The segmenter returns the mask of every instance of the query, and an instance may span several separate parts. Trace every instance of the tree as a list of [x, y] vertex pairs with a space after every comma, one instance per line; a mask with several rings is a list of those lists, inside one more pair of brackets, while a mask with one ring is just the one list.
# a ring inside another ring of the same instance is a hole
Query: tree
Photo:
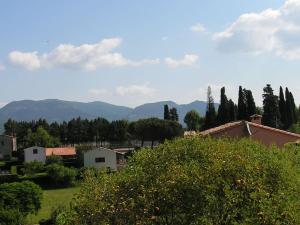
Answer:
[[287, 116], [286, 128], [292, 127], [291, 126], [294, 122], [295, 124], [295, 105], [293, 96], [287, 87], [285, 91], [286, 103], [286, 118]]
[[236, 119], [236, 112], [237, 114], [236, 110], [236, 106], [232, 100], [230, 99], [228, 103], [229, 117], [229, 121], [232, 122], [230, 121], [235, 121]]
[[52, 180], [56, 187], [66, 187], [73, 186], [75, 183], [75, 181], [77, 173], [76, 169], [72, 168], [68, 168], [63, 166], [64, 165], [54, 163], [47, 166], [47, 172], [51, 180]]
[[117, 121], [112, 121], [109, 126], [108, 135], [108, 140], [112, 142], [114, 142], [121, 143], [126, 141], [127, 139], [128, 141], [128, 128], [129, 124], [127, 120], [115, 120]]
[[220, 104], [218, 109], [217, 122], [220, 125], [224, 124], [230, 121], [229, 114], [229, 102], [225, 93], [225, 87], [222, 87], [221, 90]]
[[256, 111], [256, 106], [251, 90], [248, 90], [244, 89], [244, 90], [246, 101], [247, 120], [251, 119], [250, 118], [250, 116], [254, 115]]
[[37, 132], [32, 132], [31, 129], [28, 130], [26, 138], [27, 142], [27, 146], [33, 146], [50, 147], [56, 147], [60, 145], [58, 138], [55, 138], [50, 135], [49, 134], [44, 128], [40, 127], [38, 127], [36, 131]]
[[[0, 224], [6, 224], [1, 221], [14, 220], [20, 221], [24, 218], [31, 213], [37, 213], [40, 208], [41, 208], [42, 192], [41, 188], [37, 185], [33, 183], [28, 181], [23, 182], [5, 183], [0, 185], [0, 207], [1, 211], [0, 216]], [[13, 215], [18, 218], [13, 219], [12, 216]], [[5, 215], [5, 218], [1, 217]]]
[[216, 112], [214, 103], [214, 99], [213, 99], [211, 91], [211, 87], [209, 85], [207, 92], [207, 108], [204, 123], [203, 127], [204, 129], [208, 129], [214, 127], [216, 124]]
[[193, 110], [190, 111], [186, 113], [188, 114], [185, 115], [184, 122], [186, 123], [187, 127], [188, 130], [191, 131], [199, 131], [201, 126], [200, 121], [201, 123], [201, 118], [197, 111]]
[[264, 91], [263, 96], [263, 113], [262, 122], [264, 125], [276, 128], [278, 128], [279, 124], [280, 115], [279, 112], [278, 98], [275, 94], [274, 96], [273, 90], [270, 84], [266, 84], [268, 85], [262, 90]]
[[110, 174], [102, 172], [95, 173], [88, 170], [83, 181], [81, 191], [72, 202], [70, 211], [66, 211], [60, 214], [59, 219], [63, 216], [67, 224], [122, 224], [126, 225], [137, 224], [159, 225], [178, 224], [184, 225], [197, 224], [300, 224], [300, 218], [299, 205], [300, 197], [298, 173], [299, 169], [299, 160], [292, 161], [287, 152], [261, 145], [248, 139], [238, 140], [219, 140], [198, 137], [179, 139], [158, 146], [154, 151], [150, 149], [144, 149], [135, 153], [129, 161], [128, 166], [118, 173]]
[[279, 107], [280, 117], [281, 127], [285, 129], [287, 128], [287, 110], [286, 103], [283, 91], [283, 89], [280, 85], [279, 100]]
[[179, 119], [178, 112], [177, 114], [177, 109], [174, 107], [170, 109], [170, 120], [174, 121], [178, 121]]
[[168, 104], [164, 105], [164, 120], [170, 120], [170, 113], [168, 105], [166, 105]]
[[245, 93], [241, 85], [240, 87], [239, 85], [238, 105], [237, 119], [240, 120], [248, 120], [247, 107], [246, 98]]

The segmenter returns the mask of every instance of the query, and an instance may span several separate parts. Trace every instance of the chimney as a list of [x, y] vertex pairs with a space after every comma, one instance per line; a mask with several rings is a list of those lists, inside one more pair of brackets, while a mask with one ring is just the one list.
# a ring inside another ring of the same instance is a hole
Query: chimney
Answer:
[[262, 121], [262, 116], [257, 114], [253, 114], [255, 115], [250, 116], [250, 122], [254, 123], [259, 124], [261, 125]]

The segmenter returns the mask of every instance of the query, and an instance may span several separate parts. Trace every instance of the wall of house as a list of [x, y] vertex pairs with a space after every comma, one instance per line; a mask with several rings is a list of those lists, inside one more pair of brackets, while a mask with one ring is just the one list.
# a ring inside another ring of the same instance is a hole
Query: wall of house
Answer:
[[16, 151], [16, 138], [4, 135], [0, 135], [0, 159], [11, 159], [13, 150], [14, 151]]
[[[109, 167], [110, 168], [115, 171], [117, 170], [117, 163], [116, 152], [115, 152], [111, 150], [102, 148], [98, 148], [98, 149], [91, 150], [87, 152], [84, 153], [84, 166], [86, 167], [105, 168]], [[105, 158], [105, 162], [96, 162], [95, 159], [98, 158]]]
[[249, 124], [252, 135], [251, 136], [252, 139], [260, 142], [266, 145], [276, 145], [280, 148], [284, 146], [284, 144], [291, 142], [294, 142], [300, 139], [298, 137], [291, 135], [278, 132], [272, 130], [266, 129], [259, 127], [254, 126]]
[[225, 130], [221, 131], [217, 133], [210, 134], [211, 137], [219, 138], [223, 137], [238, 138], [248, 137], [249, 135], [249, 134], [246, 129], [244, 125], [243, 124], [239, 124], [239, 125], [232, 127], [228, 128]]
[[[24, 149], [24, 161], [26, 162], [39, 161], [45, 163], [46, 159], [45, 148], [41, 147], [33, 146], [35, 147], [30, 147], [26, 149]], [[35, 148], [36, 150], [37, 148], [37, 153], [35, 154], [33, 153]]]

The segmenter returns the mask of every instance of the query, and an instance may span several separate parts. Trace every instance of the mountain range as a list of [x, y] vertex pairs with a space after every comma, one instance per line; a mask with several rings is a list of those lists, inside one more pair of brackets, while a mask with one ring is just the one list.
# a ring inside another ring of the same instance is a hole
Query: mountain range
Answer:
[[115, 105], [99, 101], [86, 103], [80, 102], [57, 100], [59, 99], [47, 99], [45, 100], [40, 100], [36, 101], [32, 100], [24, 100], [11, 102], [0, 109], [0, 127], [2, 128], [4, 123], [10, 118], [19, 121], [25, 121], [36, 120], [40, 118], [46, 119], [49, 122], [58, 121], [56, 122], [68, 121], [79, 116], [82, 118], [93, 119], [97, 117], [103, 117], [109, 120], [109, 121], [121, 119], [126, 119], [133, 121], [144, 118], [154, 117], [163, 118], [164, 105], [167, 104], [169, 108], [176, 107], [179, 115], [179, 122], [183, 124], [183, 120], [186, 113], [191, 110], [196, 110], [202, 117], [205, 113], [207, 103], [203, 101], [195, 101], [188, 104], [178, 104], [172, 101], [163, 101], [144, 104], [133, 108]]

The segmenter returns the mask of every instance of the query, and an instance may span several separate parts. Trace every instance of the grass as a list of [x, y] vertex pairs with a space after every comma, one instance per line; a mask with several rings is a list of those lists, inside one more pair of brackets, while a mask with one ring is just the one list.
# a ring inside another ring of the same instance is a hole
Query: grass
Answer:
[[73, 187], [71, 188], [46, 190], [43, 191], [43, 198], [41, 208], [37, 215], [29, 215], [28, 218], [28, 223], [31, 224], [38, 224], [38, 222], [42, 219], [46, 219], [50, 218], [51, 213], [53, 209], [61, 205], [63, 205], [67, 206], [70, 202], [75, 194], [79, 192], [79, 187]]

